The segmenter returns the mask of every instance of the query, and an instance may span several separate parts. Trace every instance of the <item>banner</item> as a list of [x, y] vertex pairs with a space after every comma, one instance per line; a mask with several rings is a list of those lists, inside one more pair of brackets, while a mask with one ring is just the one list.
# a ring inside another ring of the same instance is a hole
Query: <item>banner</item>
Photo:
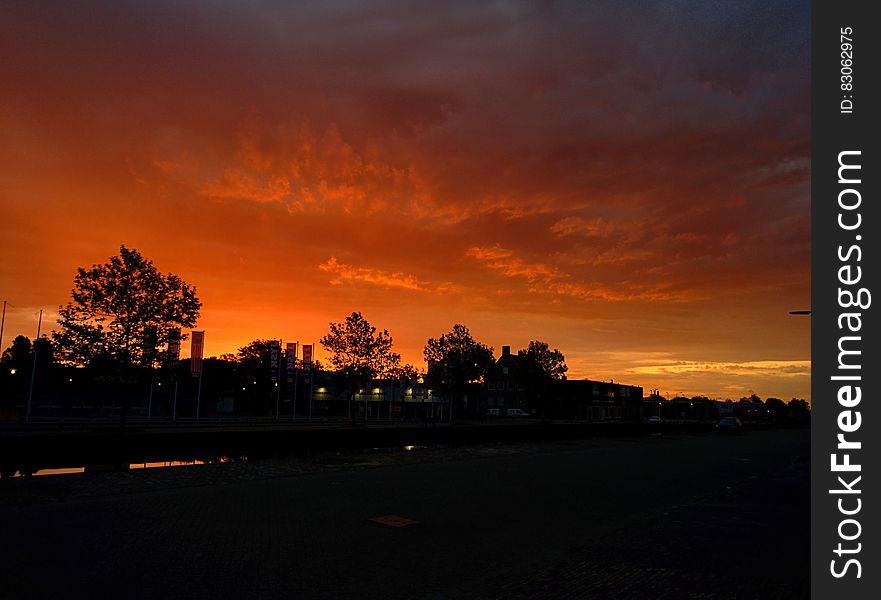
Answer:
[[303, 363], [304, 371], [305, 375], [304, 380], [305, 383], [311, 383], [312, 357], [313, 345], [309, 344], [304, 344], [302, 348], [303, 352]]
[[280, 342], [277, 340], [270, 340], [270, 366], [271, 378], [273, 382], [277, 382], [278, 380], [280, 364], [279, 362], [280, 356]]
[[190, 353], [191, 361], [191, 373], [193, 377], [200, 377], [202, 370], [202, 366], [204, 343], [204, 331], [192, 331], [191, 336], [191, 349]]
[[286, 346], [286, 368], [287, 382], [290, 383], [294, 382], [298, 342], [289, 343]]

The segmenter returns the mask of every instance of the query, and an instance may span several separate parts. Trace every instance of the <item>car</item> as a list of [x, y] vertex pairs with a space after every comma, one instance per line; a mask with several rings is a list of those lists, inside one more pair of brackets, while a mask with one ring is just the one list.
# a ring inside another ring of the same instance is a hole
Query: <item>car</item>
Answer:
[[715, 425], [716, 429], [722, 432], [728, 432], [739, 433], [742, 428], [742, 423], [738, 417], [724, 417]]
[[662, 421], [661, 417], [656, 415], [655, 416], [651, 416], [647, 418], [646, 422], [651, 423], [661, 423]]
[[518, 408], [511, 409], [507, 409], [506, 416], [511, 417], [531, 417], [530, 413], [524, 411]]
[[496, 408], [491, 408], [486, 410], [486, 416], [499, 416], [500, 414], [500, 409]]

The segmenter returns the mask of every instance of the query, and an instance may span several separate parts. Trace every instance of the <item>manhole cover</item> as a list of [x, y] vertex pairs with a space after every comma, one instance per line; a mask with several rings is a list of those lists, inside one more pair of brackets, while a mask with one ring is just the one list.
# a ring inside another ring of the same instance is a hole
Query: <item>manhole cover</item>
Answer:
[[380, 524], [392, 527], [404, 527], [410, 525], [417, 524], [418, 521], [395, 515], [385, 515], [369, 518], [369, 520]]

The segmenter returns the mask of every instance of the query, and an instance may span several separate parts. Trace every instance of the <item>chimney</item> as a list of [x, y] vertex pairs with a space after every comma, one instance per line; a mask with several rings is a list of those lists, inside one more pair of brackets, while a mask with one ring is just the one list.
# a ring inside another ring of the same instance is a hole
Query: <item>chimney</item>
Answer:
[[506, 356], [510, 355], [511, 347], [508, 345], [503, 345], [502, 348], [502, 356]]

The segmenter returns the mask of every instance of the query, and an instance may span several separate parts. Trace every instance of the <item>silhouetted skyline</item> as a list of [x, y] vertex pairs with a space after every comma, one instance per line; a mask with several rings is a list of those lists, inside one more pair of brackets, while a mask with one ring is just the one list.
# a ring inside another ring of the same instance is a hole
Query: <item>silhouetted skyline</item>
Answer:
[[76, 268], [104, 262], [124, 243], [196, 286], [205, 305], [197, 329], [206, 331], [206, 356], [231, 352], [258, 337], [317, 343], [329, 324], [356, 310], [392, 333], [404, 361], [420, 365], [424, 341], [461, 322], [496, 351], [540, 338], [565, 351], [570, 377], [625, 381], [666, 392], [736, 398], [745, 395], [810, 398], [810, 320], [789, 315], [789, 310], [810, 308], [809, 152], [809, 11], [807, 2], [715, 4], [696, 3], [684, 11], [661, 2], [572, 6], [510, 4], [372, 7], [308, 3], [213, 7], [111, 3], [89, 7], [4, 5], [0, 22], [3, 39], [0, 169], [0, 295], [9, 302], [3, 346], [20, 333], [33, 339], [40, 308], [46, 333], [69, 295]]

